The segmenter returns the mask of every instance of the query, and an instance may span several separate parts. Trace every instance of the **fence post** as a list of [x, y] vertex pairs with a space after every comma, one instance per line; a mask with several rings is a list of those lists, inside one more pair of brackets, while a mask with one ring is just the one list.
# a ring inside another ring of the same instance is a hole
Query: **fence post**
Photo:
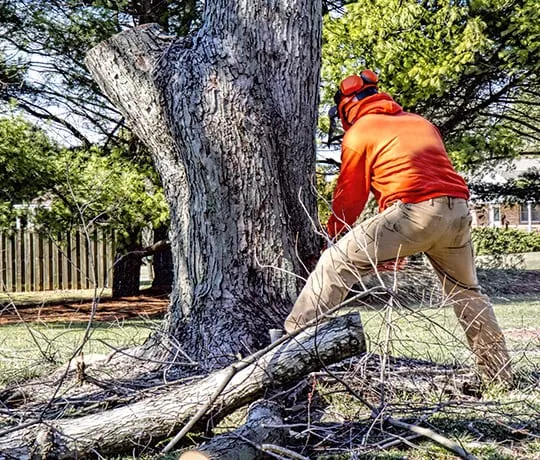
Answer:
[[5, 261], [6, 261], [6, 252], [5, 235], [2, 233], [0, 233], [0, 292], [6, 291], [6, 277], [8, 272]]

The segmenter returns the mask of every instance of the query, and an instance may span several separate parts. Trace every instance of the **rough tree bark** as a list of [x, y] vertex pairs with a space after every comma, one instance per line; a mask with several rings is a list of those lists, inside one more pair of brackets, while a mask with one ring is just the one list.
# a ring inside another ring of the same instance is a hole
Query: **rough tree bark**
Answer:
[[316, 215], [315, 197], [312, 192], [315, 152], [314, 141], [320, 58], [321, 0], [216, 0], [205, 4], [201, 29], [191, 40], [172, 40], [153, 24], [124, 32], [97, 46], [87, 55], [87, 66], [104, 92], [123, 113], [138, 137], [147, 144], [163, 183], [171, 214], [171, 240], [175, 277], [168, 318], [168, 331], [204, 366], [211, 368], [229, 363], [238, 353], [245, 355], [266, 343], [268, 327], [280, 327], [302, 283], [294, 274], [305, 274], [301, 259], [310, 260], [319, 253], [309, 219]]
[[216, 436], [195, 450], [186, 451], [180, 455], [179, 460], [206, 460], [210, 459], [229, 460], [244, 460], [261, 458], [262, 455], [258, 447], [264, 444], [271, 444], [284, 445], [287, 439], [287, 429], [284, 425], [280, 406], [276, 403], [264, 400], [260, 400], [250, 406], [246, 423], [233, 431]]

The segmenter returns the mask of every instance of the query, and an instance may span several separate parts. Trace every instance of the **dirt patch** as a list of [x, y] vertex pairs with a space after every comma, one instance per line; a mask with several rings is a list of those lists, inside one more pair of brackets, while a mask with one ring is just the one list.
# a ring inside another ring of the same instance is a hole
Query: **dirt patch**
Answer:
[[[85, 322], [89, 320], [92, 309], [92, 302], [88, 300], [67, 300], [55, 303], [42, 303], [34, 305], [17, 305], [16, 307], [11, 304], [0, 305], [0, 325], [17, 323], [22, 321], [61, 322]], [[106, 298], [101, 299], [94, 316], [95, 321], [111, 322], [125, 319], [148, 318], [160, 318], [165, 314], [169, 302], [168, 295], [151, 295], [144, 292], [141, 296], [116, 299]], [[484, 292], [493, 297], [523, 295], [540, 294], [540, 270], [479, 270], [478, 274], [480, 284]], [[434, 297], [440, 292], [440, 285], [432, 270], [425, 267], [420, 268], [412, 268], [399, 273], [398, 281], [400, 288], [400, 294], [405, 302], [409, 302], [413, 299], [419, 298], [418, 302], [425, 301], [425, 292], [432, 293]], [[525, 329], [516, 330], [508, 332], [509, 336], [515, 334], [517, 339], [524, 336], [533, 338], [538, 337], [540, 331]], [[383, 277], [388, 277], [388, 285], [392, 285], [391, 278], [393, 274], [383, 273]]]
[[478, 270], [478, 278], [483, 290], [487, 295], [492, 296], [519, 295], [525, 295], [540, 294], [540, 270], [488, 269], [490, 270]]
[[523, 341], [534, 341], [538, 340], [540, 344], [540, 328], [521, 328], [519, 329], [506, 329], [504, 333], [506, 337], [513, 338]]
[[[65, 302], [32, 306], [22, 306], [6, 305], [0, 308], [0, 325], [11, 324], [21, 322], [87, 322], [90, 318], [93, 306], [92, 301], [77, 301], [75, 302]], [[115, 299], [103, 299], [98, 303], [94, 316], [94, 321], [112, 322], [126, 319], [147, 318], [158, 318], [163, 316], [169, 303], [168, 296], [144, 296]]]

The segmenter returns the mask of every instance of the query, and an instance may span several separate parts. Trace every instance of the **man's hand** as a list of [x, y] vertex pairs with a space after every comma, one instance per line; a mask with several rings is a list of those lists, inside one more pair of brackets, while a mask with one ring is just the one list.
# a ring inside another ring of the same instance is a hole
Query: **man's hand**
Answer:
[[377, 265], [376, 270], [380, 272], [391, 271], [401, 270], [405, 268], [406, 267], [408, 263], [408, 259], [406, 257], [402, 257], [395, 260], [387, 261], [379, 264]]

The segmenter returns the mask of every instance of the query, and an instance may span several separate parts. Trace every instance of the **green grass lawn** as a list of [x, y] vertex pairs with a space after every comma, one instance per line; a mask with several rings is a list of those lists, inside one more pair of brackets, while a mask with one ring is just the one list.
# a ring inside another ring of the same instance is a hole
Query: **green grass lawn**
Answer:
[[[46, 323], [29, 323], [21, 324], [0, 326], [0, 384], [3, 384], [45, 374], [63, 364], [73, 357], [74, 352], [80, 347], [87, 327], [87, 323]], [[119, 348], [124, 348], [142, 343], [149, 335], [152, 327], [157, 325], [145, 321], [131, 320], [126, 322], [104, 323], [97, 323], [92, 325], [89, 336], [83, 347], [83, 353], [88, 354], [108, 354], [114, 350], [110, 347]]]
[[[391, 355], [427, 359], [443, 363], [468, 363], [472, 364], [473, 360], [462, 329], [457, 320], [452, 308], [443, 308], [412, 310], [400, 308], [390, 310], [372, 311], [362, 311], [362, 318], [371, 351], [379, 353], [386, 349]], [[524, 299], [494, 303], [494, 308], [500, 325], [505, 333], [508, 346], [515, 366], [519, 367], [532, 365], [540, 367], [540, 299]]]
[[[369, 351], [380, 353], [386, 350], [392, 355], [426, 359], [442, 363], [472, 363], [472, 357], [461, 328], [451, 308], [411, 310], [400, 308], [390, 310], [362, 311], [362, 318], [368, 341]], [[87, 323], [66, 324], [60, 323], [51, 324], [30, 323], [24, 324], [0, 326], [0, 384], [12, 379], [38, 375], [59, 364], [66, 362], [80, 345]], [[540, 299], [523, 299], [493, 304], [500, 324], [506, 334], [509, 347], [515, 366], [540, 366]], [[105, 343], [120, 348], [140, 343], [148, 336], [151, 327], [157, 324], [136, 320], [117, 323], [96, 323], [92, 326], [90, 338], [84, 347], [84, 353], [107, 353], [112, 350]]]
[[[429, 417], [429, 424], [435, 430], [462, 442], [480, 459], [540, 459], [538, 423], [530, 413], [535, 411], [540, 412], [540, 392], [529, 384], [505, 394], [493, 389], [482, 395], [488, 406], [450, 407]], [[376, 311], [361, 311], [368, 342], [368, 350], [377, 353], [387, 352], [392, 355], [424, 359], [447, 364], [464, 363], [473, 365], [472, 356], [465, 342], [464, 335], [451, 308], [416, 309], [395, 308]], [[87, 325], [79, 323], [65, 324], [23, 324], [0, 326], [0, 386], [49, 372], [68, 361], [81, 344]], [[523, 297], [509, 301], [496, 301], [494, 307], [500, 324], [505, 333], [515, 370], [537, 376], [540, 371], [540, 299]], [[106, 354], [112, 351], [111, 347], [120, 348], [142, 343], [159, 322], [130, 321], [93, 324], [90, 336], [83, 349], [86, 354]], [[416, 460], [457, 458], [430, 442], [418, 440], [416, 450], [399, 448], [359, 455], [353, 458], [397, 459], [406, 458]], [[357, 401], [349, 395], [350, 407], [329, 388], [328, 413], [341, 413], [345, 421], [349, 412], [354, 420], [362, 413]], [[507, 440], [509, 425], [523, 425], [524, 419], [527, 429], [536, 433], [536, 438], [527, 438], [522, 442]], [[432, 404], [431, 397], [437, 401], [445, 395], [437, 394], [431, 395], [416, 395], [427, 404]], [[479, 438], [471, 434], [472, 429], [486, 433], [492, 437]], [[352, 458], [348, 456], [323, 456], [316, 458], [325, 459]], [[158, 456], [153, 458], [172, 458]], [[491, 400], [495, 405], [489, 406]]]

